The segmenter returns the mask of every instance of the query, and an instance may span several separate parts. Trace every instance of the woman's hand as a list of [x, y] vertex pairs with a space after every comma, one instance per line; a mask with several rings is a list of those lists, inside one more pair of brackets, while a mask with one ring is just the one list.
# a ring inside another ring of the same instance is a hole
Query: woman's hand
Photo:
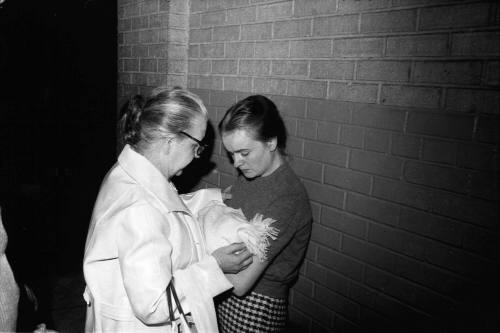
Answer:
[[249, 252], [244, 243], [235, 243], [219, 248], [212, 253], [219, 265], [222, 271], [225, 273], [235, 274], [242, 270], [246, 268], [252, 263], [253, 259], [253, 255]]

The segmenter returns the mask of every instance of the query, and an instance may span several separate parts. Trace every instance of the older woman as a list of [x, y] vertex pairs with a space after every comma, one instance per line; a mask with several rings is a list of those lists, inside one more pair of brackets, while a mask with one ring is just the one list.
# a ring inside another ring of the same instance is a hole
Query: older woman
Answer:
[[235, 273], [249, 265], [253, 258], [242, 244], [233, 244], [218, 249], [210, 255], [206, 253], [205, 244], [198, 225], [178, 194], [170, 179], [175, 175], [179, 175], [186, 166], [202, 152], [207, 119], [207, 112], [202, 102], [196, 95], [181, 89], [166, 90], [161, 88], [154, 91], [147, 99], [137, 96], [130, 101], [121, 121], [125, 145], [115, 164], [104, 179], [95, 205], [86, 243], [83, 267], [87, 286], [84, 296], [88, 304], [86, 324], [86, 331], [111, 332], [150, 331], [169, 332], [171, 328], [169, 320], [169, 307], [165, 290], [172, 279], [185, 312], [191, 312], [199, 332], [216, 332], [217, 328], [213, 297], [232, 286], [222, 273]]

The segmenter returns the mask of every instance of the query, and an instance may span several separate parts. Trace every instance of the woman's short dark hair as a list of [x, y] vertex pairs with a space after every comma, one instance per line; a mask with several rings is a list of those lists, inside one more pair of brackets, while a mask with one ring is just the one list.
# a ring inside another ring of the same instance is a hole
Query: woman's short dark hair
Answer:
[[229, 108], [219, 124], [219, 132], [222, 134], [242, 129], [247, 130], [253, 134], [255, 139], [262, 142], [266, 142], [274, 138], [277, 138], [277, 148], [283, 153], [286, 147], [287, 133], [283, 120], [276, 106], [271, 100], [264, 96], [260, 95], [252, 95], [238, 102]]
[[160, 87], [153, 90], [149, 96], [144, 98], [140, 95], [133, 96], [124, 106], [119, 124], [119, 128], [121, 136], [121, 140], [123, 144], [129, 144], [141, 152], [148, 145], [158, 139], [170, 135], [177, 135], [181, 132], [191, 128], [193, 119], [198, 115], [207, 117], [207, 111], [203, 103], [199, 97], [191, 92], [177, 87], [169, 90], [163, 87]]

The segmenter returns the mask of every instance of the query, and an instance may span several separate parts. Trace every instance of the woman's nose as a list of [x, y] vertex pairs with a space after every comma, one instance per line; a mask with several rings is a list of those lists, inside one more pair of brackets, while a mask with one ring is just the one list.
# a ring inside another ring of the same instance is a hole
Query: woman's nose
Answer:
[[235, 168], [237, 168], [242, 165], [242, 158], [235, 155], [233, 157], [233, 164]]

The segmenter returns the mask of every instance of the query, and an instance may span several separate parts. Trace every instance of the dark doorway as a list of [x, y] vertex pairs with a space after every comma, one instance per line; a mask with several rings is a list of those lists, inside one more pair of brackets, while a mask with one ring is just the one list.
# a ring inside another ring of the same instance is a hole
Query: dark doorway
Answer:
[[[7, 0], [0, 7], [0, 142], [0, 202], [4, 223], [9, 236], [8, 256], [18, 281], [30, 285], [38, 295], [41, 310], [51, 300], [50, 280], [53, 276], [81, 270], [84, 243], [92, 208], [100, 182], [115, 160], [116, 78], [116, 3], [112, 1], [75, 0], [69, 1], [27, 1]], [[41, 318], [46, 322], [51, 319]]]

